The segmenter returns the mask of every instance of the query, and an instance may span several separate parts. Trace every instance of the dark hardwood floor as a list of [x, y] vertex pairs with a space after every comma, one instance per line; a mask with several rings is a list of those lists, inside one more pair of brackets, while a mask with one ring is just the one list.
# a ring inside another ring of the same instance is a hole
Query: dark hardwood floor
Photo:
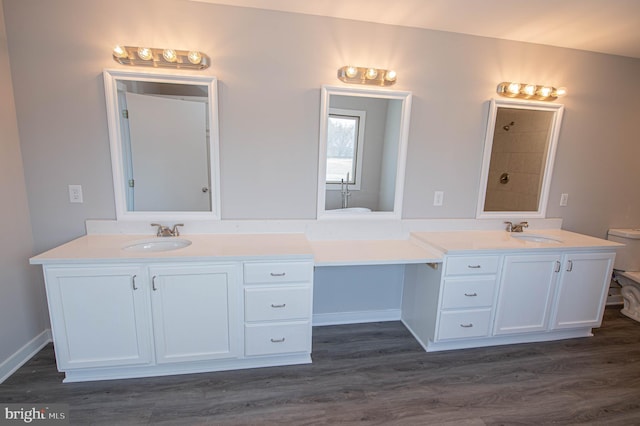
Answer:
[[603, 327], [595, 331], [595, 337], [561, 341], [431, 353], [425, 353], [400, 322], [394, 322], [314, 328], [313, 364], [308, 365], [126, 380], [62, 384], [62, 375], [56, 371], [52, 345], [48, 346], [0, 386], [0, 403], [69, 403], [71, 424], [85, 425], [94, 424], [121, 425], [150, 424], [201, 425], [330, 424], [470, 425], [569, 424], [640, 425], [640, 324], [620, 315], [617, 308], [607, 308]]

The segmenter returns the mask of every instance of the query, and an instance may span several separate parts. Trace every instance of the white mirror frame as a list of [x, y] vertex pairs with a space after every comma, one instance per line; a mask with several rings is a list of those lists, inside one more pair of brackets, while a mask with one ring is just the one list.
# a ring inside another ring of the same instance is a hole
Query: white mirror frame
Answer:
[[[159, 221], [165, 219], [177, 220], [220, 219], [220, 182], [219, 149], [218, 105], [217, 94], [217, 78], [210, 76], [173, 75], [171, 74], [143, 72], [125, 70], [103, 70], [110, 145], [116, 213], [117, 220], [140, 220]], [[121, 134], [121, 123], [118, 110], [117, 81], [124, 80], [206, 86], [208, 91], [209, 138], [210, 152], [209, 164], [211, 169], [210, 174], [211, 211], [201, 212], [177, 211], [131, 211], [127, 210], [125, 187], [125, 178]]]
[[[412, 93], [405, 91], [393, 91], [382, 89], [360, 88], [337, 86], [323, 85], [321, 90], [319, 145], [318, 190], [317, 203], [317, 219], [350, 219], [401, 219], [406, 165], [407, 150], [412, 97]], [[349, 96], [396, 100], [402, 101], [401, 121], [399, 138], [394, 201], [394, 211], [379, 211], [345, 214], [330, 214], [325, 210], [326, 195], [327, 130], [331, 95]]]
[[[518, 218], [545, 218], [547, 204], [557, 146], [564, 108], [563, 104], [553, 104], [545, 102], [513, 100], [492, 99], [490, 104], [487, 128], [484, 146], [483, 160], [479, 191], [476, 218], [480, 219], [485, 218], [501, 219]], [[485, 212], [484, 209], [492, 149], [498, 108], [506, 108], [549, 111], [554, 113], [549, 134], [549, 145], [547, 151], [546, 161], [537, 211], [507, 211]]]

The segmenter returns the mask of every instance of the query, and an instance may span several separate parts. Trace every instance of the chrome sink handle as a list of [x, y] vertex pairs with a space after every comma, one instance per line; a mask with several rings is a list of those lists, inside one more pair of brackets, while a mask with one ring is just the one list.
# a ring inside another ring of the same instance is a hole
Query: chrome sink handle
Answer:
[[513, 223], [509, 221], [508, 221], [503, 222], [507, 225], [506, 227], [506, 231], [509, 232], [523, 232], [524, 228], [528, 228], [528, 222], [524, 221], [519, 223], [520, 224], [513, 224]]
[[158, 227], [157, 232], [157, 236], [160, 237], [166, 237], [179, 236], [179, 231], [177, 227], [180, 226], [184, 226], [184, 224], [175, 224], [172, 229], [166, 226], [156, 223], [152, 223], [151, 226], [155, 226]]
[[525, 221], [513, 226], [512, 227], [512, 231], [515, 232], [523, 232], [524, 228], [527, 228], [528, 226], [528, 222]]
[[172, 236], [172, 231], [166, 226], [156, 223], [152, 223], [151, 226], [155, 226], [158, 227], [156, 236], [157, 235], [159, 237], [163, 237]]
[[180, 235], [178, 227], [182, 227], [185, 225], [181, 223], [182, 224], [174, 224], [173, 228], [171, 232], [173, 236], [178, 236]]

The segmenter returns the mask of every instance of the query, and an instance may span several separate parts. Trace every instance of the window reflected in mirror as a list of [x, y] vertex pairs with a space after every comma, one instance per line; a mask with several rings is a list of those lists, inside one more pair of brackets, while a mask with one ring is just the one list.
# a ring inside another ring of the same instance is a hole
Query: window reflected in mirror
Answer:
[[372, 89], [358, 89], [324, 86], [322, 92], [318, 195], [318, 217], [341, 217], [345, 215], [360, 214], [379, 217], [400, 217], [409, 121], [411, 93]]
[[328, 117], [327, 138], [327, 159], [326, 184], [333, 185], [345, 183], [360, 186], [362, 168], [357, 166], [361, 164], [362, 155], [364, 148], [364, 129], [366, 125], [366, 111], [347, 110], [332, 108]]

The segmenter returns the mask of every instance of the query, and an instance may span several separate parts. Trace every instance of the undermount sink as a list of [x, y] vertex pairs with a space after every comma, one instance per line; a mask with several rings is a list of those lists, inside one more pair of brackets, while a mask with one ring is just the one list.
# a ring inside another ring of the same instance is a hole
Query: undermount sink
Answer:
[[192, 244], [190, 240], [181, 238], [169, 237], [166, 238], [162, 237], [152, 239], [135, 241], [127, 244], [122, 249], [126, 251], [139, 252], [160, 252], [176, 250], [186, 247]]
[[558, 244], [562, 243], [563, 241], [554, 237], [543, 235], [537, 234], [523, 233], [521, 234], [511, 234], [511, 237], [521, 240], [532, 242]]

